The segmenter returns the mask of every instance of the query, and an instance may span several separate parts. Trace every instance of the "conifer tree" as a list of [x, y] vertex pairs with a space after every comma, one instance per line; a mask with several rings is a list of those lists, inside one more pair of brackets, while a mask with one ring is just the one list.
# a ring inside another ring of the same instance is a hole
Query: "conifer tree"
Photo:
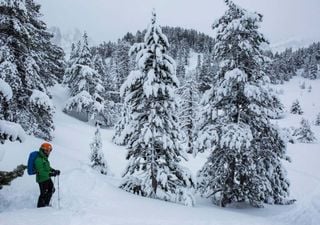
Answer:
[[[114, 90], [118, 92], [129, 74], [130, 68], [130, 59], [128, 54], [130, 47], [129, 43], [125, 42], [126, 41], [121, 41], [117, 46], [117, 47], [113, 55], [113, 76]], [[115, 102], [120, 102], [120, 95], [118, 95], [118, 99], [115, 100]]]
[[202, 94], [203, 93], [211, 88], [213, 84], [213, 79], [214, 75], [213, 73], [214, 71], [212, 65], [212, 55], [208, 53], [206, 53], [203, 58], [203, 62], [200, 68], [199, 81], [198, 80], [199, 86], [199, 90]]
[[316, 141], [316, 139], [308, 121], [309, 120], [307, 120], [303, 118], [300, 123], [301, 125], [301, 127], [296, 129], [293, 134], [299, 142], [304, 143], [312, 143]]
[[[125, 103], [122, 106], [121, 114], [120, 118], [115, 127], [115, 133], [112, 139], [112, 140], [115, 144], [124, 146], [128, 144], [130, 138], [134, 130], [133, 123], [130, 123], [131, 120], [130, 115], [131, 115], [129, 106]], [[123, 94], [120, 95], [123, 97]]]
[[180, 127], [184, 134], [183, 142], [186, 144], [187, 152], [191, 154], [194, 153], [194, 144], [195, 138], [196, 132], [195, 134], [196, 121], [198, 110], [199, 105], [198, 104], [200, 96], [197, 88], [197, 84], [194, 77], [190, 74], [186, 80], [184, 85], [183, 85], [178, 89], [179, 103], [179, 115]]
[[270, 91], [268, 87], [269, 80], [262, 70], [264, 59], [262, 44], [267, 43], [263, 35], [258, 32], [258, 25], [262, 20], [262, 16], [257, 13], [251, 13], [235, 4], [229, 0], [225, 0], [228, 9], [223, 16], [214, 23], [213, 27], [217, 34], [213, 53], [217, 61], [221, 62], [216, 81], [216, 85], [206, 92], [202, 100], [203, 109], [201, 115], [202, 120], [199, 126], [199, 132], [197, 138], [197, 147], [200, 152], [209, 148], [211, 152], [205, 164], [198, 174], [198, 187], [201, 194], [212, 199], [215, 204], [222, 206], [232, 203], [246, 202], [256, 207], [262, 207], [264, 203], [286, 204], [291, 202], [287, 200], [289, 192], [289, 182], [281, 161], [286, 158], [286, 145], [278, 130], [269, 120], [270, 114], [278, 109], [272, 104], [274, 95]]
[[64, 111], [68, 113], [78, 113], [83, 114], [87, 117], [86, 119], [90, 121], [97, 121], [99, 117], [103, 112], [105, 103], [103, 96], [104, 88], [102, 84], [101, 76], [93, 67], [92, 61], [92, 57], [88, 43], [88, 37], [86, 33], [84, 33], [83, 38], [83, 42], [80, 46], [79, 56], [75, 58], [75, 62], [66, 70], [64, 81], [70, 88], [70, 95], [71, 97], [68, 101], [65, 106]]
[[90, 159], [91, 163], [91, 167], [95, 169], [100, 172], [100, 173], [105, 175], [109, 174], [109, 171], [108, 166], [103, 153], [102, 150], [102, 143], [100, 129], [99, 125], [96, 125], [96, 129], [95, 134], [93, 141], [90, 145], [91, 151]]
[[167, 53], [169, 46], [168, 40], [161, 30], [160, 26], [156, 22], [156, 16], [153, 12], [152, 21], [145, 35], [144, 43], [135, 44], [131, 49], [131, 53], [136, 51], [139, 70], [132, 72], [122, 87], [126, 90], [125, 103], [129, 105], [131, 112], [130, 123], [134, 130], [129, 140], [127, 158], [129, 162], [124, 174], [124, 179], [120, 187], [125, 190], [135, 193], [140, 193], [144, 196], [154, 198], [175, 202], [180, 202], [187, 205], [194, 205], [193, 193], [194, 183], [188, 170], [179, 165], [179, 161], [185, 157], [181, 150], [179, 142], [179, 135], [178, 120], [175, 114], [177, 107], [174, 98], [174, 90], [178, 85], [178, 81], [175, 74], [175, 62]]
[[[8, 104], [6, 117], [11, 121], [19, 123], [27, 133], [32, 134], [44, 139], [51, 140], [53, 135], [51, 133], [54, 128], [52, 117], [53, 113], [53, 109], [46, 104], [41, 104], [45, 101], [34, 101], [35, 96], [39, 97], [39, 93], [47, 100], [49, 94], [47, 88], [60, 81], [63, 73], [63, 53], [62, 49], [52, 44], [50, 40], [52, 36], [47, 30], [45, 23], [40, 20], [40, 5], [36, 4], [33, 0], [28, 0], [24, 1], [20, 0], [13, 1], [9, 0], [4, 0], [0, 2], [0, 14], [1, 18], [0, 23], [1, 30], [0, 37], [0, 77], [9, 84], [15, 94], [10, 100]], [[43, 124], [43, 118], [46, 118], [46, 125]]]
[[298, 100], [295, 100], [292, 104], [290, 111], [293, 115], [294, 114], [302, 115], [303, 113], [302, 109]]
[[320, 126], [320, 114], [319, 112], [316, 118], [315, 123], [316, 126]]
[[309, 68], [308, 75], [309, 79], [310, 79], [314, 80], [318, 78], [319, 74], [318, 76], [318, 67], [317, 62], [315, 58], [315, 56], [311, 56], [311, 58], [309, 64]]

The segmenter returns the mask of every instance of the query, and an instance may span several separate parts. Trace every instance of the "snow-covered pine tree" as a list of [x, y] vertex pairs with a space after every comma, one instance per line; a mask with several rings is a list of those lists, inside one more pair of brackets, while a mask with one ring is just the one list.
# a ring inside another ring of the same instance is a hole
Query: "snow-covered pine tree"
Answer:
[[[80, 39], [77, 43], [77, 44], [72, 43], [70, 55], [69, 59], [67, 65], [68, 63], [68, 68], [70, 69], [71, 67], [76, 61], [80, 54], [81, 46], [81, 42]], [[66, 69], [65, 74], [68, 73], [68, 69], [67, 71]], [[63, 77], [66, 78], [66, 75]], [[65, 80], [64, 81], [65, 83]]]
[[308, 74], [308, 78], [313, 80], [317, 79], [319, 75], [318, 74], [318, 68], [317, 61], [315, 55], [311, 55], [313, 56], [310, 56], [310, 60], [308, 68], [309, 69]]
[[184, 134], [183, 141], [186, 145], [186, 152], [191, 154], [194, 153], [194, 143], [196, 132], [195, 134], [196, 121], [199, 105], [198, 103], [200, 98], [200, 94], [197, 88], [196, 78], [194, 74], [190, 73], [182, 86], [178, 89], [177, 93], [179, 97], [179, 115], [180, 127]]
[[199, 90], [202, 94], [203, 93], [211, 88], [213, 84], [213, 80], [214, 76], [213, 72], [214, 72], [212, 65], [212, 56], [209, 52], [204, 54], [203, 59], [202, 66], [201, 64], [200, 70], [198, 84], [199, 82]]
[[257, 207], [262, 207], [264, 203], [286, 204], [289, 191], [289, 182], [281, 161], [286, 158], [286, 145], [276, 127], [271, 124], [269, 117], [272, 112], [278, 110], [272, 105], [274, 95], [270, 93], [268, 86], [269, 80], [261, 68], [264, 61], [263, 49], [261, 45], [267, 43], [262, 34], [258, 32], [258, 25], [262, 20], [262, 16], [257, 13], [251, 13], [234, 4], [231, 0], [225, 0], [228, 8], [224, 15], [212, 25], [217, 34], [213, 53], [217, 61], [221, 61], [216, 84], [212, 89], [206, 92], [202, 100], [203, 107], [202, 118], [197, 140], [199, 151], [210, 149], [211, 153], [203, 167], [198, 174], [198, 189], [203, 196], [210, 197], [215, 204], [222, 206], [232, 203], [245, 202]]
[[106, 71], [107, 71], [105, 62], [103, 60], [100, 54], [95, 54], [93, 57], [92, 64], [92, 68], [93, 68], [97, 71], [101, 78], [105, 76], [106, 76]]
[[127, 158], [129, 162], [124, 174], [124, 179], [120, 187], [127, 191], [135, 193], [141, 193], [143, 196], [175, 202], [180, 202], [187, 205], [194, 205], [194, 199], [193, 195], [194, 183], [189, 170], [179, 165], [179, 161], [185, 157], [180, 146], [178, 120], [175, 113], [177, 107], [174, 97], [174, 90], [178, 85], [178, 81], [175, 74], [175, 63], [173, 59], [166, 54], [168, 50], [169, 44], [167, 39], [160, 27], [156, 22], [156, 14], [153, 12], [151, 23], [145, 35], [144, 43], [135, 44], [130, 51], [138, 53], [136, 59], [139, 70], [131, 73], [123, 86], [126, 91], [125, 101], [131, 109], [131, 119], [130, 123], [134, 129], [129, 141]]
[[101, 113], [98, 112], [100, 111], [95, 110], [100, 116], [101, 120], [103, 120], [104, 126], [111, 127], [115, 124], [116, 119], [118, 116], [115, 111], [116, 109], [115, 104], [110, 98], [109, 91], [110, 91], [112, 87], [110, 77], [108, 73], [107, 72], [107, 68], [106, 64], [99, 53], [96, 53], [93, 58], [92, 63], [92, 67], [97, 71], [98, 75], [99, 76], [95, 76], [95, 80], [94, 82], [99, 86], [96, 88], [101, 90], [97, 93], [101, 94], [100, 98], [104, 99], [103, 109], [101, 109]]
[[[128, 107], [127, 103], [124, 103], [122, 106], [120, 118], [115, 127], [115, 133], [112, 139], [112, 140], [115, 144], [124, 146], [128, 144], [130, 138], [134, 131], [133, 123], [130, 123], [131, 119], [130, 117], [131, 113], [129, 106]], [[123, 97], [123, 94], [121, 94], [121, 97]]]
[[176, 75], [180, 82], [180, 83], [184, 83], [185, 81], [186, 71], [183, 57], [180, 55], [179, 54], [178, 59], [176, 71]]
[[[122, 85], [126, 79], [130, 71], [130, 59], [128, 53], [130, 48], [130, 44], [124, 41], [122, 41], [118, 43], [117, 47], [112, 56], [113, 60], [112, 76], [113, 78], [114, 90], [119, 93], [119, 91]], [[115, 102], [120, 102], [120, 94], [118, 94], [118, 99], [115, 99]]]
[[316, 140], [315, 136], [312, 130], [311, 129], [310, 125], [308, 121], [308, 120], [303, 118], [300, 123], [301, 125], [302, 126], [298, 128], [294, 131], [293, 136], [295, 136], [297, 141], [301, 142], [302, 143], [314, 143]]
[[41, 6], [33, 0], [26, 0], [26, 6], [30, 23], [28, 27], [29, 32], [32, 33], [32, 37], [30, 40], [31, 42], [27, 44], [30, 45], [33, 57], [38, 67], [38, 73], [46, 87], [52, 86], [57, 82], [62, 82], [64, 71], [65, 64], [64, 59], [64, 54], [63, 49], [53, 44], [51, 39], [55, 36], [47, 30], [47, 26], [41, 19], [42, 15], [40, 11]]
[[[23, 1], [19, 0], [14, 1], [10, 0], [4, 0], [0, 2], [0, 12], [1, 16], [0, 25], [1, 29], [0, 38], [0, 77], [11, 86], [14, 94], [8, 105], [6, 112], [6, 116], [8, 120], [19, 123], [25, 131], [44, 139], [50, 140], [52, 137], [51, 131], [54, 129], [52, 117], [53, 111], [45, 105], [34, 104], [32, 96], [40, 91], [44, 95], [48, 95], [47, 87], [60, 80], [61, 75], [63, 72], [63, 50], [51, 44], [50, 39], [53, 36], [47, 32], [45, 23], [39, 19], [40, 15], [39, 10], [41, 7], [32, 0]], [[42, 118], [46, 118], [46, 126], [44, 126]]]
[[76, 59], [74, 63], [66, 71], [64, 82], [69, 86], [70, 90], [70, 95], [71, 97], [66, 104], [63, 111], [71, 114], [88, 121], [97, 121], [100, 115], [104, 109], [104, 100], [103, 96], [104, 88], [102, 84], [101, 77], [97, 71], [92, 68], [92, 55], [91, 55], [88, 43], [88, 37], [85, 32], [83, 36], [83, 41], [79, 55]]
[[318, 113], [316, 117], [315, 124], [316, 126], [320, 126], [320, 113]]
[[292, 104], [290, 111], [293, 115], [294, 114], [302, 115], [303, 113], [302, 109], [298, 100], [295, 100]]
[[105, 175], [109, 174], [109, 169], [103, 153], [102, 150], [102, 143], [100, 129], [99, 125], [96, 125], [95, 135], [93, 141], [90, 145], [91, 150], [90, 159], [91, 163], [91, 167], [95, 169], [100, 172], [100, 173]]

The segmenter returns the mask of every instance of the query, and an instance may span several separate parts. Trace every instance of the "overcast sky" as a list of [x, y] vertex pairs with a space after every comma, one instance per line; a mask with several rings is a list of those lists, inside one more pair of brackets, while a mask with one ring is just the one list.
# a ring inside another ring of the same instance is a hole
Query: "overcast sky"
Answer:
[[[160, 25], [178, 26], [186, 28], [193, 28], [210, 35], [214, 35], [211, 29], [211, 24], [225, 12], [226, 8], [223, 0], [40, 0], [42, 7], [41, 11], [44, 15], [44, 20], [49, 26], [57, 26], [65, 30], [76, 28], [87, 31], [89, 36], [94, 40], [98, 42], [105, 41], [114, 41], [122, 36], [129, 31], [134, 33], [139, 29], [141, 30], [147, 27], [150, 21], [152, 8], [156, 9], [158, 20]], [[261, 25], [261, 30], [269, 40], [273, 43], [293, 38], [305, 38], [309, 39], [320, 40], [320, 0], [234, 0], [234, 2], [249, 10], [258, 12], [264, 15], [264, 20]]]

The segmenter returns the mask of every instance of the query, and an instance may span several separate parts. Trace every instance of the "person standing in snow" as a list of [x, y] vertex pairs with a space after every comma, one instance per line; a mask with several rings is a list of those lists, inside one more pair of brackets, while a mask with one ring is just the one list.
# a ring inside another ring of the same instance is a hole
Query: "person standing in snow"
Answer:
[[50, 164], [48, 159], [49, 155], [52, 150], [52, 145], [49, 143], [43, 143], [39, 149], [39, 153], [35, 160], [36, 177], [36, 181], [39, 185], [40, 189], [40, 195], [38, 200], [37, 207], [44, 207], [49, 206], [49, 203], [53, 194], [55, 190], [54, 185], [51, 179], [52, 176], [59, 176], [61, 172], [50, 167]]

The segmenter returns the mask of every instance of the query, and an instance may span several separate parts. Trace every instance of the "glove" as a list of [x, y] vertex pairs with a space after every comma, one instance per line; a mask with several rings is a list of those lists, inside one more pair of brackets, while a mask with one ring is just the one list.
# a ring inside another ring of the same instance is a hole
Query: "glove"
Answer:
[[55, 170], [56, 175], [59, 176], [60, 174], [60, 170]]
[[54, 177], [58, 175], [59, 176], [60, 175], [60, 171], [58, 170], [52, 170], [52, 172], [51, 170], [49, 174], [50, 178], [52, 175]]

